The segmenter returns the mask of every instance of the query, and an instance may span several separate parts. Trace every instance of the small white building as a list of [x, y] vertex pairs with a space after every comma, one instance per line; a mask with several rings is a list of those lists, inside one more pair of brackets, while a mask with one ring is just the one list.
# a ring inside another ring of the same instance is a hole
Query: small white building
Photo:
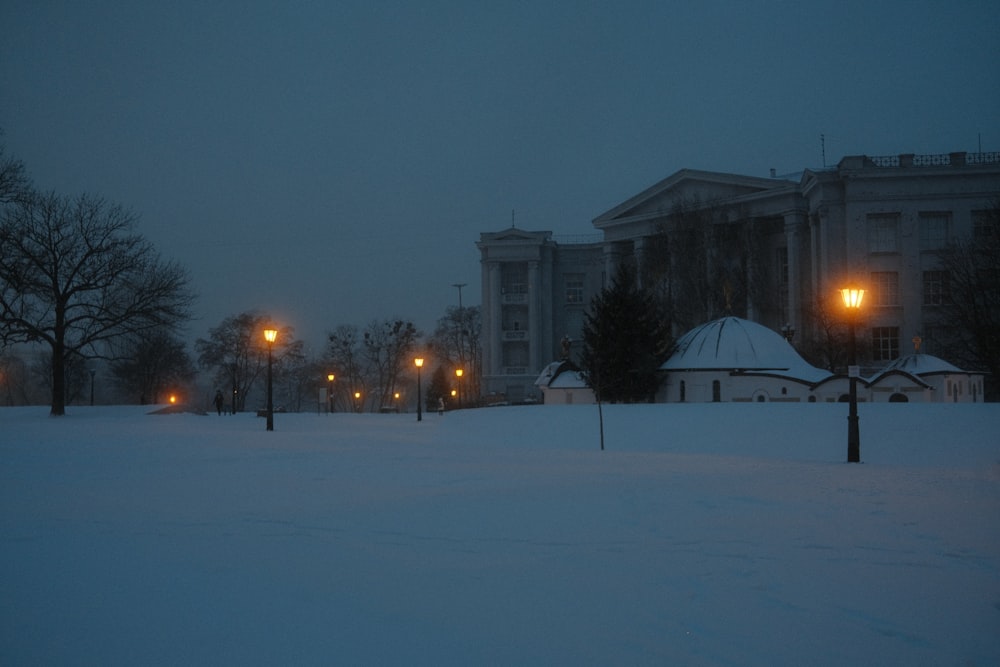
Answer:
[[[657, 402], [846, 402], [849, 390], [849, 377], [809, 365], [782, 335], [755, 322], [735, 317], [725, 317], [696, 327], [678, 340], [675, 351], [660, 369], [666, 376], [657, 394]], [[864, 402], [982, 402], [982, 374], [963, 371], [945, 361], [930, 355], [916, 353], [896, 360], [872, 376], [857, 380], [858, 400]]]
[[588, 386], [579, 368], [567, 360], [549, 363], [535, 381], [535, 386], [539, 388], [543, 397], [543, 403], [553, 405], [584, 404], [595, 404], [596, 400], [593, 390]]
[[[677, 341], [674, 352], [660, 368], [665, 377], [656, 395], [656, 403], [705, 402], [842, 402], [848, 400], [850, 379], [845, 375], [814, 367], [804, 360], [781, 334], [750, 320], [729, 316], [706, 323], [688, 332]], [[941, 359], [928, 354], [914, 353], [898, 359], [873, 375], [857, 379], [858, 400], [862, 402], [981, 402], [983, 398], [983, 377], [982, 373], [964, 371]], [[594, 404], [596, 400], [580, 369], [566, 359], [547, 364], [535, 382], [546, 404]]]
[[[926, 385], [921, 399], [930, 402], [951, 402], [974, 403], [983, 401], [983, 373], [964, 371], [935, 356], [915, 352], [895, 360], [872, 379], [871, 391], [873, 400], [905, 401], [908, 395], [906, 385], [891, 386], [901, 377], [917, 377]], [[886, 394], [889, 398], [883, 399]]]
[[675, 351], [659, 369], [667, 375], [657, 394], [657, 402], [763, 402], [774, 401], [795, 402], [819, 400], [813, 395], [812, 388], [835, 376], [831, 372], [816, 368], [807, 363], [780, 334], [757, 323], [737, 317], [725, 317], [697, 327], [678, 339]]

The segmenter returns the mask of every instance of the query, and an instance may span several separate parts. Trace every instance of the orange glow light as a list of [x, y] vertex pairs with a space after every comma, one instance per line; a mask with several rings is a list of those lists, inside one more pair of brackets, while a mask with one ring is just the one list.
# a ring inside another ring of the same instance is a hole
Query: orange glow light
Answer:
[[845, 307], [851, 310], [856, 310], [861, 308], [865, 292], [864, 288], [851, 287], [839, 289], [840, 290]]

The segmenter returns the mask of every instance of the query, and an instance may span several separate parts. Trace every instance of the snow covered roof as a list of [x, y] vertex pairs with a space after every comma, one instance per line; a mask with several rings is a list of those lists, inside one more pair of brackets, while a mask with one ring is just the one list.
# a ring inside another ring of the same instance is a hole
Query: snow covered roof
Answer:
[[830, 372], [812, 366], [802, 359], [785, 338], [776, 332], [755, 322], [735, 317], [729, 316], [700, 325], [683, 336], [678, 340], [675, 351], [660, 369], [666, 371], [711, 370], [749, 371], [766, 372], [795, 378], [810, 382], [818, 382], [830, 376]]
[[886, 367], [882, 372], [888, 372], [894, 370], [904, 371], [917, 376], [936, 374], [958, 373], [962, 374], [967, 373], [944, 360], [928, 354], [914, 353], [895, 360]]
[[583, 388], [587, 386], [586, 382], [581, 373], [579, 368], [567, 360], [549, 363], [539, 375], [534, 384], [539, 387], [568, 389], [577, 388]]

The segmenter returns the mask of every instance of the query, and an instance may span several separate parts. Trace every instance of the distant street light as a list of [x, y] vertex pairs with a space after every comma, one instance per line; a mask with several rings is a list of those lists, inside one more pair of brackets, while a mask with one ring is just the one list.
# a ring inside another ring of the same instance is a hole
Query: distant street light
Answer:
[[355, 402], [355, 412], [360, 414], [361, 410], [361, 392], [356, 390], [354, 394]]
[[424, 363], [424, 359], [419, 357], [413, 360], [417, 370], [417, 420], [418, 422], [422, 420], [421, 389], [421, 369]]
[[848, 353], [849, 399], [848, 434], [848, 462], [860, 462], [860, 450], [859, 419], [857, 409], [857, 379], [860, 374], [857, 362], [856, 337], [856, 326], [863, 300], [865, 290], [857, 287], [847, 287], [840, 290], [847, 314], [849, 332]]
[[330, 372], [327, 376], [329, 385], [328, 394], [329, 392], [328, 401], [329, 404], [328, 409], [329, 414], [334, 412], [334, 404], [333, 383], [335, 379], [335, 374]]
[[462, 288], [468, 284], [466, 283], [456, 283], [451, 286], [458, 288], [458, 298], [460, 312], [462, 309]]
[[94, 400], [95, 396], [94, 391], [94, 387], [95, 369], [89, 369], [90, 379], [91, 379], [90, 388], [90, 405], [94, 407]]
[[457, 379], [457, 389], [458, 393], [457, 398], [458, 408], [462, 408], [462, 398], [463, 394], [462, 389], [462, 378], [465, 371], [461, 368], [457, 368], [455, 372]]
[[277, 333], [277, 329], [264, 329], [264, 336], [268, 346], [267, 394], [266, 417], [266, 431], [274, 431], [273, 414], [273, 385], [272, 380], [273, 352], [273, 345], [276, 339]]

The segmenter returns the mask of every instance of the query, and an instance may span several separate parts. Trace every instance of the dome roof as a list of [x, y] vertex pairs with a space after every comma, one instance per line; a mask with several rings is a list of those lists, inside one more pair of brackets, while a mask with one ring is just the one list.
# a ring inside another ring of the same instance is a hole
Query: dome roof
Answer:
[[751, 321], [731, 316], [709, 322], [693, 329], [678, 340], [675, 351], [660, 369], [668, 371], [707, 370], [767, 371], [815, 382], [829, 376], [829, 372], [813, 367], [803, 360], [785, 338], [773, 330]]

